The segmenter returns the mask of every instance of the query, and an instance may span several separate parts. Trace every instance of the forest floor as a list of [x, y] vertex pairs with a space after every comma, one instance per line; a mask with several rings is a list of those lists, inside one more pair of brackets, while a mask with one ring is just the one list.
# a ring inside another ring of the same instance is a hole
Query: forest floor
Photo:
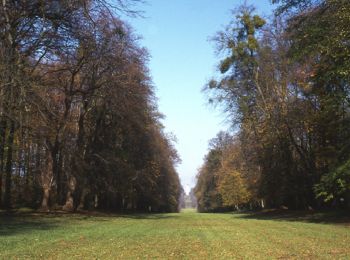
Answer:
[[42, 214], [30, 212], [8, 214], [0, 213], [0, 259], [178, 259], [274, 259], [278, 258], [289, 259], [350, 259], [350, 218], [333, 214], [315, 213], [311, 214], [290, 212], [273, 212], [238, 214], [199, 214], [190, 209], [178, 214], [149, 214], [127, 215], [91, 214]]

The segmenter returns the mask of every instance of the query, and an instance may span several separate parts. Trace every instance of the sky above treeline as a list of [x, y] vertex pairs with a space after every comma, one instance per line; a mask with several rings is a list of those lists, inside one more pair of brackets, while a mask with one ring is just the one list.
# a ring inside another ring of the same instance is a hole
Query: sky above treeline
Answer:
[[[206, 82], [213, 76], [218, 74], [217, 69], [219, 58], [215, 51], [215, 43], [209, 40], [219, 31], [223, 29], [232, 19], [232, 11], [245, 2], [238, 0], [147, 0], [145, 4], [140, 4], [137, 8], [143, 11], [143, 18], [126, 18], [137, 34], [142, 36], [141, 45], [148, 49], [150, 56], [149, 68], [154, 84], [160, 112], [166, 116], [163, 122], [166, 132], [174, 134], [178, 140], [175, 146], [180, 156], [182, 161], [177, 168], [183, 186], [187, 192], [195, 185], [198, 168], [202, 165], [204, 156], [207, 152], [209, 140], [215, 137], [220, 130], [227, 130], [229, 125], [225, 120], [225, 116], [217, 109], [215, 109], [208, 104], [206, 95], [201, 91]], [[266, 18], [272, 14], [273, 8], [269, 0], [245, 1], [255, 6], [258, 14]]]

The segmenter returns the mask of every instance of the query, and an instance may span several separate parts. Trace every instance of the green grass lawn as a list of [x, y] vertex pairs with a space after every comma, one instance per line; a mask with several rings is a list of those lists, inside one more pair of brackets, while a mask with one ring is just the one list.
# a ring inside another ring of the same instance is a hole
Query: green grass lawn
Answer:
[[151, 259], [157, 258], [166, 259], [273, 259], [277, 258], [300, 259], [350, 259], [350, 226], [345, 223], [336, 223], [339, 219], [323, 218], [316, 214], [311, 217], [302, 215], [234, 214], [201, 214], [188, 210], [179, 214], [119, 215], [60, 215], [56, 214], [44, 215], [31, 213], [0, 216], [0, 259], [31, 259], [35, 258], [50, 259]]

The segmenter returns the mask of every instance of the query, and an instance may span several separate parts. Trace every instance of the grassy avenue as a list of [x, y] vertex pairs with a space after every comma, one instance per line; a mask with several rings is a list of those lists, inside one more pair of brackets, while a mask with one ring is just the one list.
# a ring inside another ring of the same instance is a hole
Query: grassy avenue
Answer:
[[178, 214], [113, 215], [101, 214], [90, 215], [78, 214], [71, 215], [57, 214], [42, 215], [34, 213], [24, 213], [7, 216], [3, 214], [0, 218], [0, 259], [134, 259], [274, 259], [278, 258], [297, 259], [350, 259], [350, 229], [348, 219], [334, 218], [317, 213], [309, 215], [295, 214], [277, 214], [272, 215], [264, 214], [199, 214], [192, 210], [186, 210]]

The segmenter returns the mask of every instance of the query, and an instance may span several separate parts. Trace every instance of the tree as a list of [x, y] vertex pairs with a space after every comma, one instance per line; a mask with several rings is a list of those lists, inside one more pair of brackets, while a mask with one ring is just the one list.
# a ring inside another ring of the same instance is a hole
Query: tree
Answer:
[[249, 190], [254, 189], [250, 184], [252, 179], [247, 173], [247, 169], [244, 168], [241, 153], [242, 150], [237, 140], [227, 133], [220, 132], [217, 137], [211, 140], [209, 153], [206, 156], [204, 164], [199, 171], [197, 178], [197, 183], [194, 190], [198, 203], [198, 210], [203, 212], [228, 210], [248, 205], [249, 202], [253, 202], [255, 199]]
[[[335, 184], [337, 182], [346, 183], [346, 178], [344, 174], [349, 153], [348, 137], [349, 112], [348, 65], [343, 54], [348, 55], [347, 47], [343, 44], [349, 38], [345, 24], [348, 24], [347, 2], [341, 1], [274, 1], [281, 3], [278, 14], [270, 24], [265, 25], [263, 20], [254, 15], [254, 9], [244, 6], [231, 24], [215, 38], [220, 48], [227, 56], [219, 65], [221, 77], [209, 82], [207, 88], [211, 101], [221, 105], [237, 131], [236, 135], [239, 140], [242, 167], [227, 166], [231, 170], [244, 176], [255, 202], [262, 200], [264, 205], [271, 207], [286, 206], [290, 208], [305, 208], [326, 206], [316, 196], [314, 190], [318, 191], [318, 197], [326, 197], [330, 194], [336, 194], [335, 190], [341, 191], [341, 197], [347, 201], [347, 192]], [[234, 184], [234, 177], [230, 176], [232, 184], [227, 186], [232, 188]], [[227, 180], [223, 183], [231, 183]]]
[[29, 2], [3, 1], [0, 10], [0, 183], [1, 188], [5, 185], [4, 200], [6, 207], [25, 205], [48, 211], [50, 208], [68, 210], [99, 208], [108, 210], [177, 211], [181, 186], [175, 167], [178, 157], [170, 139], [164, 132], [161, 123], [162, 116], [158, 111], [147, 66], [148, 58], [147, 51], [139, 46], [138, 39], [127, 24], [118, 18], [116, 13], [125, 12], [130, 15], [138, 15], [130, 6], [138, 0], [118, 0], [113, 3], [103, 1], [69, 1], [49, 2], [35, 1]]
[[230, 170], [232, 171], [225, 172], [222, 177], [221, 181], [220, 181], [218, 189], [222, 197], [224, 206], [230, 207], [234, 207], [238, 208], [238, 205], [244, 204], [248, 202], [249, 202], [250, 196], [247, 189], [247, 185], [244, 183], [244, 179], [241, 177], [240, 173]]

